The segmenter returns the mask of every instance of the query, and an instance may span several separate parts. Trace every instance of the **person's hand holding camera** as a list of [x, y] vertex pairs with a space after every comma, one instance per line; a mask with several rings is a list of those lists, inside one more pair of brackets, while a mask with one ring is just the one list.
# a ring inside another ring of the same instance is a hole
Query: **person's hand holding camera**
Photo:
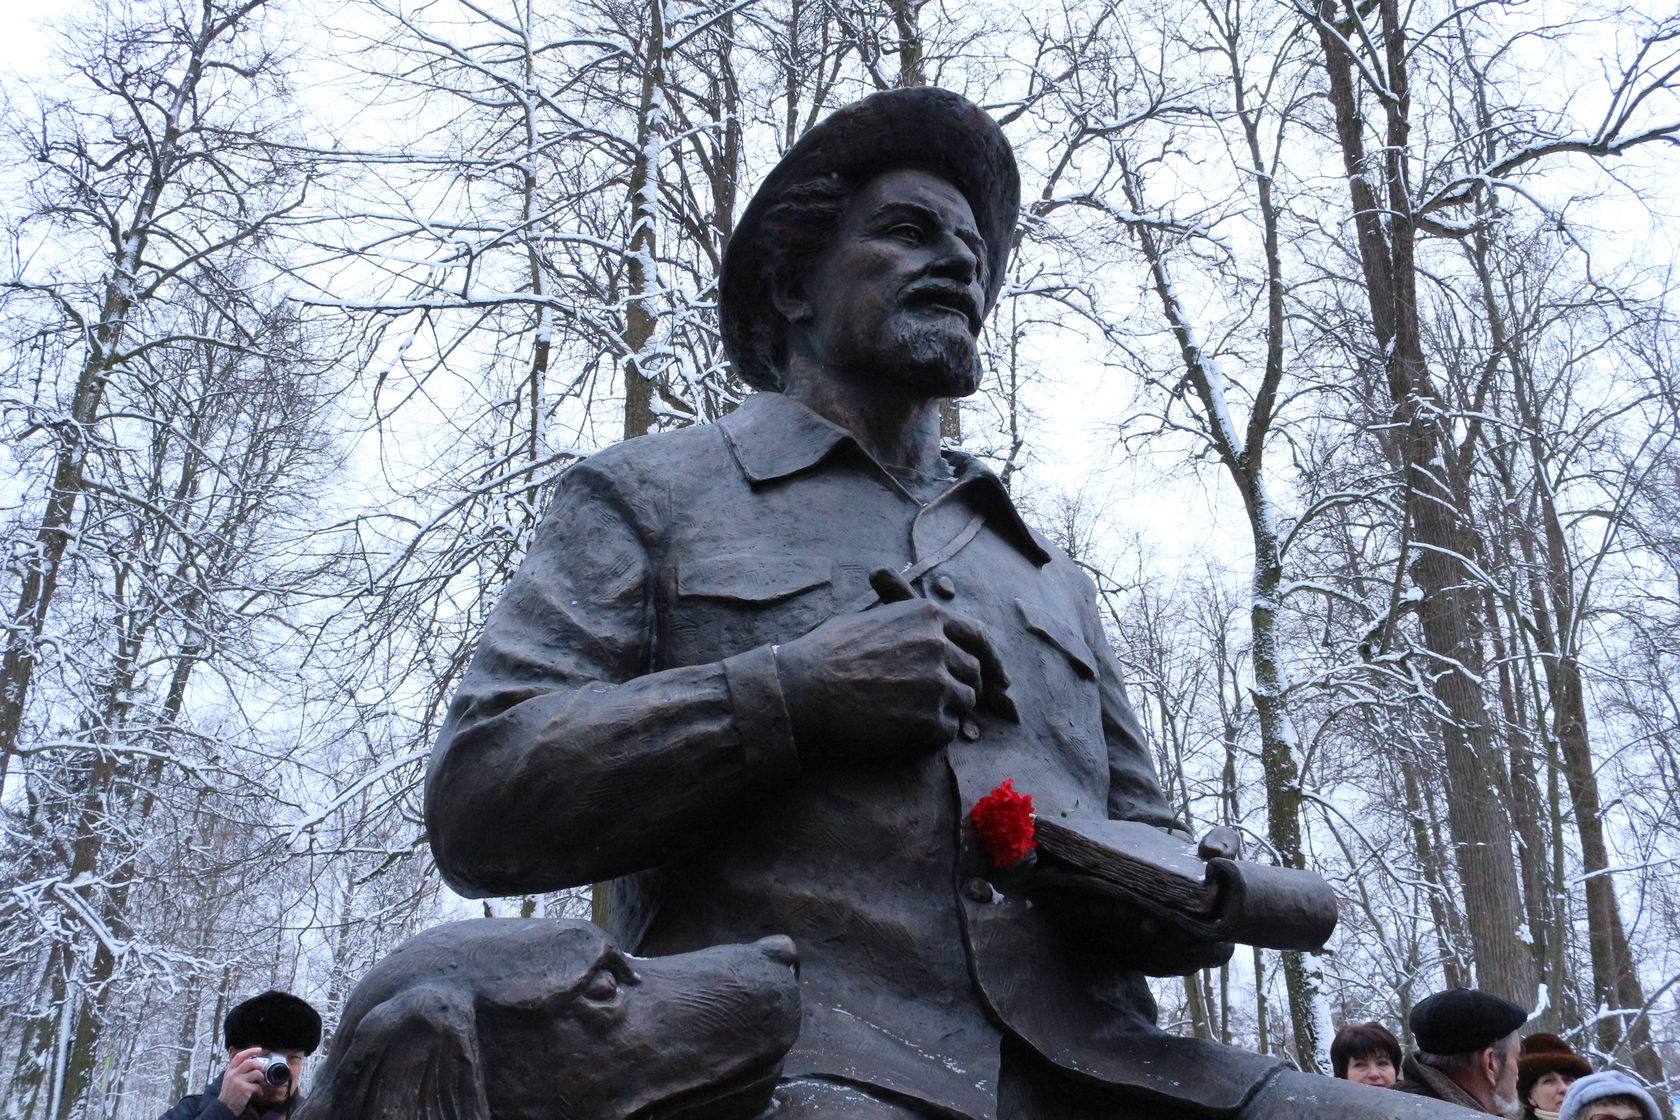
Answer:
[[217, 1098], [237, 1116], [248, 1106], [254, 1106], [259, 1110], [266, 1106], [282, 1105], [292, 1095], [298, 1066], [302, 1059], [302, 1052], [266, 1049], [260, 1046], [230, 1052], [229, 1063]]
[[227, 1069], [224, 1074], [218, 1098], [235, 1116], [243, 1113], [251, 1098], [266, 1085], [266, 1070], [264, 1064], [257, 1059], [264, 1054], [264, 1047], [252, 1047], [236, 1052], [230, 1056]]

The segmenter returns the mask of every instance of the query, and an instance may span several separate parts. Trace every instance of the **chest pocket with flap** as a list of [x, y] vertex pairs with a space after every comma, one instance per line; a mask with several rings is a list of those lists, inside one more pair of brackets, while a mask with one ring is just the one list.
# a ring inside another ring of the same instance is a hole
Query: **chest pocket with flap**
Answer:
[[683, 597], [729, 600], [745, 603], [771, 604], [830, 583], [832, 564], [829, 558], [820, 556], [767, 556], [747, 554], [687, 559], [682, 562], [677, 573], [677, 592]]
[[1066, 658], [1080, 677], [1091, 680], [1095, 678], [1095, 661], [1094, 656], [1079, 631], [1052, 612], [1030, 601], [1017, 599], [1016, 605], [1028, 630], [1046, 641]]
[[834, 610], [831, 586], [833, 562], [823, 555], [773, 556], [733, 554], [681, 558], [676, 565], [673, 598], [660, 606], [661, 641], [658, 658], [662, 667], [695, 664], [717, 660], [769, 643], [790, 641], [824, 621]]

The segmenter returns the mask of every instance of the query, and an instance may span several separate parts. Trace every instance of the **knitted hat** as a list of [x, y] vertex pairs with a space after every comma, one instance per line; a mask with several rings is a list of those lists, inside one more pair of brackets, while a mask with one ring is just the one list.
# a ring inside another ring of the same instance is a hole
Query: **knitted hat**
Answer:
[[319, 1046], [322, 1032], [321, 1017], [308, 1003], [296, 996], [275, 990], [270, 990], [234, 1006], [223, 1021], [226, 1047], [237, 1050], [258, 1046], [278, 1050], [300, 1050], [309, 1055]]
[[1488, 1048], [1518, 1029], [1528, 1019], [1528, 1012], [1515, 1003], [1474, 989], [1456, 988], [1427, 997], [1415, 1006], [1409, 1018], [1410, 1028], [1421, 1051], [1439, 1055], [1469, 1053]]
[[1549, 1072], [1559, 1072], [1573, 1081], [1592, 1073], [1591, 1065], [1555, 1034], [1540, 1032], [1528, 1036], [1523, 1040], [1518, 1060], [1517, 1096], [1519, 1102], [1526, 1103], [1535, 1084]]
[[766, 244], [783, 233], [765, 219], [789, 186], [820, 176], [839, 176], [860, 182], [886, 171], [912, 168], [927, 171], [951, 183], [967, 199], [986, 250], [985, 312], [989, 312], [1002, 287], [1019, 208], [1019, 177], [1012, 150], [998, 125], [985, 111], [959, 95], [940, 88], [925, 86], [885, 90], [838, 110], [803, 135], [773, 168], [744, 210], [724, 251], [719, 280], [719, 315], [723, 344], [740, 378], [757, 389], [778, 390], [783, 386], [775, 355], [782, 316], [773, 301], [773, 277], [766, 265]]
[[1653, 1098], [1643, 1085], [1630, 1076], [1620, 1071], [1611, 1070], [1588, 1075], [1574, 1082], [1570, 1087], [1560, 1109], [1559, 1120], [1581, 1120], [1592, 1103], [1611, 1097], [1626, 1096], [1636, 1101], [1643, 1112], [1645, 1120], [1661, 1120], [1661, 1112]]

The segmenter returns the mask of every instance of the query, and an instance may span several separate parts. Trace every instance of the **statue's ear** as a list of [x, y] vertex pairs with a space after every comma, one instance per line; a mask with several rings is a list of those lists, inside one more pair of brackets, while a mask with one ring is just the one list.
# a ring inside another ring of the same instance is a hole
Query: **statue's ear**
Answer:
[[809, 322], [813, 316], [813, 310], [805, 292], [803, 278], [792, 280], [776, 277], [771, 283], [771, 295], [774, 306], [788, 321], [796, 324]]
[[336, 1055], [325, 1083], [305, 1100], [310, 1106], [325, 1094], [327, 1107], [319, 1112], [311, 1106], [308, 1113], [326, 1120], [490, 1120], [471, 998], [456, 986], [428, 985], [410, 989], [375, 1007], [360, 1020], [345, 1052]]

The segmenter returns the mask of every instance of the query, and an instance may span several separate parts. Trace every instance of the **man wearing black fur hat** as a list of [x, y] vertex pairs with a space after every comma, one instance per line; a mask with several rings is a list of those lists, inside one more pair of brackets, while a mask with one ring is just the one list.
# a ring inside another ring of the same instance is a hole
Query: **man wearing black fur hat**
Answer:
[[321, 1016], [305, 1001], [288, 993], [270, 990], [236, 1005], [225, 1017], [223, 1031], [228, 1061], [226, 1068], [210, 1081], [203, 1093], [189, 1095], [165, 1113], [159, 1120], [232, 1120], [239, 1117], [277, 1120], [290, 1114], [300, 1100], [300, 1083], [303, 1060], [319, 1046], [322, 1032]]
[[977, 389], [979, 332], [1002, 287], [1020, 199], [1014, 155], [994, 120], [951, 92], [921, 87], [883, 92], [838, 112], [796, 142], [746, 207], [725, 256], [719, 285], [722, 337], [739, 376], [760, 391], [719, 422], [618, 444], [569, 469], [524, 563], [488, 623], [440, 734], [427, 782], [427, 830], [440, 869], [456, 890], [481, 897], [544, 891], [616, 878], [607, 911], [617, 941], [655, 956], [786, 933], [799, 944], [802, 1032], [784, 1063], [778, 1120], [1022, 1120], [1458, 1116], [1458, 1110], [1285, 1069], [1277, 1060], [1159, 1031], [1144, 973], [1181, 974], [1226, 959], [1230, 946], [1157, 931], [1117, 907], [1045, 889], [1030, 867], [997, 867], [966, 821], [975, 803], [1008, 780], [1046, 815], [1173, 824], [1100, 621], [1092, 584], [1072, 561], [1022, 522], [1001, 482], [973, 457], [940, 446], [939, 403]]

